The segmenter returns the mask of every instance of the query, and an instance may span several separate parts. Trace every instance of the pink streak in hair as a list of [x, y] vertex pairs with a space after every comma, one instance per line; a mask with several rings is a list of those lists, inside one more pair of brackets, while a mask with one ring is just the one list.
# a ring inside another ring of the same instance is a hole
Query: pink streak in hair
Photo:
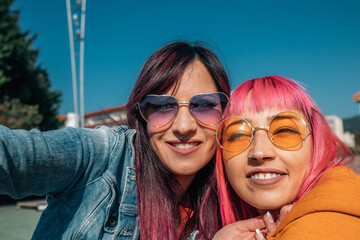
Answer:
[[224, 174], [224, 168], [222, 158], [221, 149], [222, 148], [218, 147], [216, 153], [216, 167], [215, 169], [216, 173], [218, 190], [219, 198], [220, 212], [223, 226], [224, 226], [235, 221], [235, 218], [231, 202], [229, 198], [228, 192], [226, 186], [225, 180], [226, 178]]

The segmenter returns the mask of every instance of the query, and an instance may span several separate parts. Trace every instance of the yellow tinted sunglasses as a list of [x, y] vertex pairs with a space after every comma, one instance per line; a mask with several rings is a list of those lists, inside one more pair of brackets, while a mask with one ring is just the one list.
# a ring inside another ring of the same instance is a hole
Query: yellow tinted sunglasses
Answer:
[[245, 119], [241, 117], [231, 117], [223, 120], [219, 125], [216, 132], [216, 138], [219, 145], [225, 150], [231, 152], [240, 152], [246, 149], [252, 143], [254, 136], [254, 132], [258, 130], [266, 130], [270, 140], [277, 148], [289, 150], [299, 145], [303, 141], [306, 136], [308, 123], [298, 114], [296, 112], [286, 111], [287, 112], [282, 112], [273, 117], [267, 127], [252, 127], [250, 123]]

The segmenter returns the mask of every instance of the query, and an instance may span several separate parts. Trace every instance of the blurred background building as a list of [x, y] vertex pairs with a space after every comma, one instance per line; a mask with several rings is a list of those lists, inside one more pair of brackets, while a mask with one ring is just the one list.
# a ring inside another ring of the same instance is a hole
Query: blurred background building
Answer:
[[343, 120], [339, 117], [335, 115], [327, 115], [325, 117], [328, 123], [337, 136], [345, 143], [348, 147], [353, 148], [355, 147], [355, 135], [347, 131], [344, 131], [344, 127]]

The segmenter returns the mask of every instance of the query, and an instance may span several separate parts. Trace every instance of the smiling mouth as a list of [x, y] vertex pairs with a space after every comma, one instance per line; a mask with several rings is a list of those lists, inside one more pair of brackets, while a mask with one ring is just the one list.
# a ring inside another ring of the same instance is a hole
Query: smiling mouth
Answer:
[[170, 143], [172, 146], [178, 149], [190, 149], [195, 147], [199, 145], [201, 143], [192, 142], [194, 143]]
[[282, 176], [282, 174], [276, 173], [255, 173], [251, 175], [247, 178], [261, 179], [265, 179], [263, 180], [275, 178]]

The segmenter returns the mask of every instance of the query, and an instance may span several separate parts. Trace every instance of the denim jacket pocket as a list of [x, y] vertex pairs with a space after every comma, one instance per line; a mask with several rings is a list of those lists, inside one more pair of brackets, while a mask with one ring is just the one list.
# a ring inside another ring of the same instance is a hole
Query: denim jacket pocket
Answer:
[[[78, 231], [75, 235], [75, 239], [100, 239], [103, 231], [101, 226], [105, 223], [108, 218], [110, 208], [114, 201], [115, 197], [115, 191], [113, 186], [103, 177], [101, 177], [101, 185], [97, 186], [99, 188], [95, 189], [96, 185], [92, 186], [92, 194], [91, 198], [97, 198], [95, 201], [87, 203], [89, 207], [87, 208], [88, 215], [80, 227]], [[99, 191], [103, 191], [107, 188], [107, 194], [101, 198], [99, 198], [101, 196]], [[100, 194], [96, 194], [97, 191]]]
[[100, 239], [103, 233], [102, 224], [105, 220], [107, 209], [113, 199], [114, 194], [112, 188], [103, 177], [99, 177], [99, 178], [83, 186], [66, 193], [57, 194], [47, 197], [48, 206], [41, 216], [32, 239]]
[[126, 173], [125, 182], [122, 194], [120, 201], [119, 212], [119, 224], [118, 235], [123, 239], [132, 239], [134, 234], [134, 230], [136, 229], [136, 218], [137, 214], [136, 195], [135, 169], [129, 165], [126, 169]]

